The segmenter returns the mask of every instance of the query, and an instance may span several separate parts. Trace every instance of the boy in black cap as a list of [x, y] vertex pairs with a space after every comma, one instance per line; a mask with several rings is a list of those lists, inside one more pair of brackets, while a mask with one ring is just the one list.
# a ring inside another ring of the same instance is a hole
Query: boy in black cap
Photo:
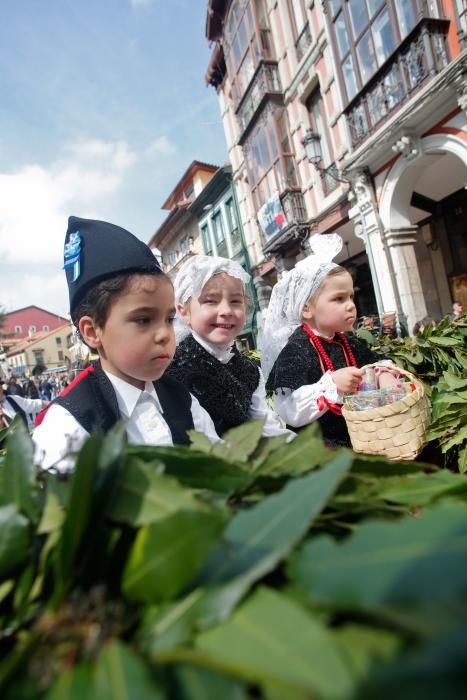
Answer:
[[37, 458], [43, 468], [54, 467], [62, 471], [73, 467], [72, 453], [77, 451], [93, 430], [105, 433], [121, 418], [127, 419], [127, 435], [130, 443], [159, 445], [188, 444], [187, 430], [194, 429], [204, 433], [214, 442], [218, 440], [212, 420], [196, 399], [177, 381], [163, 376], [175, 352], [173, 321], [175, 313], [172, 283], [163, 272], [150, 248], [126, 230], [107, 222], [70, 217], [65, 242], [64, 263], [69, 289], [71, 318], [85, 344], [99, 354], [99, 360], [82, 372], [38, 418], [33, 436]]

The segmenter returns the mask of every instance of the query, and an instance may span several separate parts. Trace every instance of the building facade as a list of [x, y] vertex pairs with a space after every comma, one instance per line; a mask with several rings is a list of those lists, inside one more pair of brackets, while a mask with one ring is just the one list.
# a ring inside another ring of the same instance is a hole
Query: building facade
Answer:
[[[232, 184], [232, 169], [229, 165], [219, 168], [197, 199], [190, 205], [189, 210], [197, 218], [203, 254], [225, 257], [239, 262], [246, 271], [251, 273], [251, 264], [245, 242], [235, 191]], [[245, 325], [242, 332], [237, 339], [237, 345], [243, 349], [253, 349], [256, 344], [256, 313], [258, 309], [256, 290], [251, 282], [247, 291], [248, 303], [248, 311]]]
[[[251, 266], [247, 250], [245, 245], [235, 192], [232, 186], [232, 170], [230, 166], [218, 167], [194, 161], [184, 174], [162, 207], [171, 209], [168, 216], [151, 238], [148, 245], [161, 260], [165, 272], [173, 279], [185, 260], [192, 255], [202, 254], [219, 256], [237, 260], [249, 273]], [[249, 293], [249, 309], [244, 329], [237, 342], [240, 347], [251, 350], [256, 344], [256, 291], [252, 284]], [[198, 187], [190, 187], [194, 176], [203, 174]], [[189, 187], [190, 197], [186, 196]]]
[[[337, 261], [348, 265], [354, 279], [361, 314], [394, 312], [410, 326], [428, 313], [437, 317], [447, 312], [454, 297], [464, 298], [465, 281], [466, 83], [466, 8], [459, 0], [209, 0], [205, 34], [214, 47], [205, 79], [217, 89], [247, 247], [258, 287], [272, 283], [306, 253], [309, 234], [338, 231], [346, 243]], [[314, 158], [304, 146], [311, 141]]]
[[162, 208], [170, 212], [148, 242], [149, 246], [160, 261], [164, 270], [170, 277], [174, 278], [180, 266], [187, 257], [194, 254], [203, 252], [197, 217], [188, 209], [201, 193], [218, 169], [217, 166], [193, 160], [162, 206]]
[[71, 361], [70, 350], [72, 343], [72, 328], [68, 322], [53, 330], [31, 334], [28, 338], [19, 341], [6, 352], [6, 361], [9, 368], [13, 369], [16, 373], [30, 376], [34, 368], [39, 365], [51, 370], [59, 368], [65, 371], [71, 368]]
[[26, 338], [30, 335], [37, 332], [46, 332], [57, 329], [67, 322], [67, 319], [47, 311], [39, 307], [33, 305], [10, 312], [4, 313], [4, 322], [1, 329], [1, 335], [11, 337], [15, 340]]

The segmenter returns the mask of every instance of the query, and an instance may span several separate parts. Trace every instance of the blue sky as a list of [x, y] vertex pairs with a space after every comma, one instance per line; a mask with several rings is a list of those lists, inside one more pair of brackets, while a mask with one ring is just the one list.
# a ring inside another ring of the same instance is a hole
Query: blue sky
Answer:
[[159, 208], [193, 158], [221, 165], [228, 159], [216, 93], [203, 82], [210, 53], [204, 34], [207, 0], [24, 0], [7, 4], [0, 27], [0, 304], [9, 310], [33, 304], [64, 315], [67, 311], [67, 293], [62, 267], [62, 249], [68, 215], [107, 219], [129, 229], [146, 242], [167, 214]]

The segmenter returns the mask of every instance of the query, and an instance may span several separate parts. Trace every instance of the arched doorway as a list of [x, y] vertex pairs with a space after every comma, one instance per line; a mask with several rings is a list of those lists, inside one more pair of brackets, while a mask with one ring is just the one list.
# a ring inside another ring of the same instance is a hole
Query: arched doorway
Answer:
[[[449, 312], [454, 298], [467, 303], [467, 136], [461, 130], [456, 134], [448, 133], [447, 129], [425, 137], [413, 145], [417, 157], [399, 157], [388, 172], [380, 195], [379, 210], [386, 237], [395, 241], [400, 232], [411, 232], [412, 251], [416, 269], [412, 270], [410, 284], [406, 284], [405, 293], [409, 295], [421, 294], [422, 302], [417, 305], [420, 310], [424, 306], [428, 315], [438, 318]], [[397, 268], [401, 260], [396, 251], [391, 250], [397, 277]]]

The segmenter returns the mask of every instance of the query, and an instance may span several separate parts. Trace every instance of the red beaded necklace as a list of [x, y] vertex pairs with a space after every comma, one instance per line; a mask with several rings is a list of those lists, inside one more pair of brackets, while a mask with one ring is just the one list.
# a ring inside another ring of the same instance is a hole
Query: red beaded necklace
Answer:
[[[324, 366], [331, 372], [335, 371], [334, 366], [329, 356], [326, 352], [319, 337], [305, 324], [302, 324], [302, 328], [309, 337], [311, 343], [315, 348]], [[355, 358], [347, 339], [343, 334], [338, 332], [337, 335], [342, 344], [347, 366], [358, 366]], [[323, 397], [322, 396], [323, 403], [327, 405], [330, 410], [337, 415], [341, 415], [342, 411], [341, 406], [332, 403]]]

